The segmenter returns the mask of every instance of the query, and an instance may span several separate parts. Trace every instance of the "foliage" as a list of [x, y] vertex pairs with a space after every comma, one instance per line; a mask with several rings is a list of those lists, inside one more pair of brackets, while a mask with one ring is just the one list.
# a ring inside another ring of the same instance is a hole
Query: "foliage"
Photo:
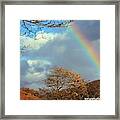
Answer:
[[100, 81], [99, 80], [95, 80], [95, 81], [87, 83], [87, 89], [89, 96], [89, 98], [99, 98], [100, 96]]
[[53, 68], [51, 72], [48, 76], [47, 80], [45, 80], [46, 86], [47, 84], [48, 89], [50, 89], [52, 95], [50, 96], [54, 97], [50, 99], [52, 99], [56, 98], [57, 99], [83, 99], [88, 96], [87, 91], [86, 83], [85, 80], [83, 80], [81, 76], [78, 74], [72, 71], [64, 69], [65, 68], [59, 67], [55, 67], [57, 68]]
[[86, 98], [99, 98], [100, 96], [100, 80], [91, 81], [87, 81], [81, 78], [80, 74], [79, 74], [70, 70], [65, 69], [62, 67], [54, 67], [56, 68], [52, 68], [46, 80], [44, 80], [46, 87], [44, 88], [38, 88], [38, 90], [31, 89], [27, 88], [21, 88], [20, 93], [20, 99], [23, 100], [84, 100]]

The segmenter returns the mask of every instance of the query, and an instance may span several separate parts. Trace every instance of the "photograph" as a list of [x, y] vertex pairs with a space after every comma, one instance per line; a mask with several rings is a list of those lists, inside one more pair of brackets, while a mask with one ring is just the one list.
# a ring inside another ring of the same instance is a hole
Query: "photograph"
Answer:
[[5, 119], [70, 119], [112, 119], [119, 119], [119, 62], [119, 14], [120, 6], [119, 2], [115, 0], [93, 1], [82, 0], [74, 1], [70, 0], [60, 1], [47, 1], [26, 1], [2, 1], [1, 24], [2, 31], [1, 32], [1, 66], [1, 94], [0, 98], [1, 104], [1, 114], [0, 118]]
[[100, 100], [100, 20], [56, 20], [58, 19], [52, 20], [39, 20], [41, 19], [33, 20], [29, 20], [22, 19], [20, 22], [20, 26], [19, 30], [20, 34], [20, 100]]

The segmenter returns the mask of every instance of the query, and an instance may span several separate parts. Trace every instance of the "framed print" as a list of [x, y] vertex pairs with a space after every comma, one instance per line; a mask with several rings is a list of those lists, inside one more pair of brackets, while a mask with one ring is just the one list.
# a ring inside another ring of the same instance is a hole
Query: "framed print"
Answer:
[[1, 117], [3, 119], [66, 119], [114, 119], [119, 119], [119, 73], [118, 62], [119, 40], [119, 1], [109, 1], [38, 1], [6, 1], [2, 2], [1, 25], [1, 49], [2, 53], [1, 58]]

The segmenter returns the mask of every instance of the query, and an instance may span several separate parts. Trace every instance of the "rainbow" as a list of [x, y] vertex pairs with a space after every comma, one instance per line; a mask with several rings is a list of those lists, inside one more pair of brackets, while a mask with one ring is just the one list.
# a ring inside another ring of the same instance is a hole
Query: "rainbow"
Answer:
[[95, 51], [93, 46], [92, 45], [90, 41], [80, 30], [80, 29], [76, 23], [72, 23], [72, 25], [69, 29], [72, 35], [73, 34], [75, 36], [77, 41], [79, 42], [80, 46], [84, 51], [87, 58], [87, 60], [88, 58], [90, 62], [96, 67], [97, 71], [101, 70], [100, 69], [100, 58], [96, 51]]

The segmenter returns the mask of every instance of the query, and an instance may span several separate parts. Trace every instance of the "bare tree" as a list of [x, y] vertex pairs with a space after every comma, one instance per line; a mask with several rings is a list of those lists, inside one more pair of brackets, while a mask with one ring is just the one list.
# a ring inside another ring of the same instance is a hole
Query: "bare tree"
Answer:
[[62, 28], [69, 27], [71, 22], [73, 22], [73, 20], [21, 20], [21, 33], [22, 37], [23, 35], [31, 37], [31, 36], [34, 37], [36, 36], [36, 32], [39, 31], [41, 31], [45, 28]]
[[[47, 39], [44, 35], [44, 33], [48, 34], [50, 29], [65, 28], [69, 27], [73, 21], [74, 20], [21, 20], [20, 23], [20, 35], [23, 36], [27, 37], [34, 38], [33, 40], [37, 40], [36, 37], [37, 37], [37, 33], [40, 32], [42, 40], [43, 39]], [[27, 48], [31, 48], [30, 44], [26, 45], [22, 45], [21, 44], [20, 50], [21, 48], [21, 53], [27, 52], [25, 51], [29, 49]], [[24, 43], [24, 41], [20, 41], [22, 42]], [[26, 39], [27, 41], [27, 38]]]

